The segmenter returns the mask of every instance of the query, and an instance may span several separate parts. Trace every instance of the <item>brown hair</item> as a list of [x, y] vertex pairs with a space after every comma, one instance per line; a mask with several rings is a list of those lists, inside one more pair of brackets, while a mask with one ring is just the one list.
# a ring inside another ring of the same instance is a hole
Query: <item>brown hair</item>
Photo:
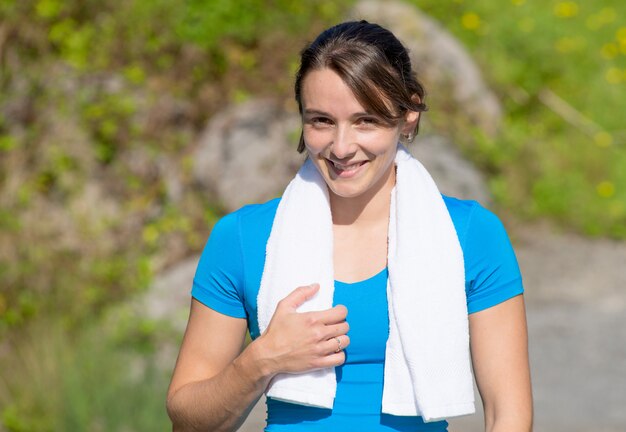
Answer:
[[[428, 109], [424, 103], [425, 91], [412, 68], [407, 49], [402, 44], [390, 31], [378, 25], [363, 20], [358, 22], [347, 22], [339, 24], [324, 31], [307, 47], [301, 53], [301, 60], [295, 83], [295, 97], [302, 115], [302, 101], [301, 97], [302, 83], [308, 72], [325, 68], [329, 68], [339, 75], [347, 86], [351, 89], [359, 103], [365, 108], [378, 116], [389, 125], [396, 125], [407, 111], [423, 112]], [[297, 152], [302, 153], [305, 149], [303, 135], [301, 134]], [[417, 124], [415, 134], [419, 130]]]

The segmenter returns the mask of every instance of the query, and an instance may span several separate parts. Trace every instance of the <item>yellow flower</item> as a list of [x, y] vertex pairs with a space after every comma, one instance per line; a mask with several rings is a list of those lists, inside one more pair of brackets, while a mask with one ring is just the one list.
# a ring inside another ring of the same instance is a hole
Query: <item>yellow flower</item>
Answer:
[[610, 23], [616, 20], [617, 16], [616, 10], [610, 7], [605, 7], [599, 12], [599, 16], [601, 16], [604, 23]]
[[511, 0], [511, 3], [516, 6], [520, 6], [524, 4], [527, 1], [525, 0]]
[[604, 148], [611, 146], [613, 143], [613, 138], [611, 134], [605, 131], [599, 131], [601, 132], [597, 132], [594, 136], [594, 141], [597, 146]]
[[602, 23], [598, 19], [597, 20], [595, 15], [592, 15], [587, 18], [585, 23], [587, 28], [591, 30], [597, 30], [602, 27]]
[[461, 19], [461, 23], [463, 27], [469, 30], [476, 30], [480, 28], [482, 23], [480, 17], [476, 13], [472, 12], [468, 12], [463, 15]]
[[611, 84], [619, 84], [622, 80], [623, 79], [622, 72], [621, 70], [615, 67], [611, 67], [606, 71], [605, 75], [605, 79]]
[[601, 53], [602, 57], [609, 60], [614, 58], [618, 55], [619, 51], [615, 43], [608, 43], [602, 46]]
[[609, 181], [602, 181], [596, 186], [596, 190], [599, 196], [603, 197], [604, 198], [608, 198], [612, 197], [615, 193], [615, 187], [613, 183]]
[[618, 42], [622, 43], [626, 43], [626, 27], [622, 27], [618, 29], [616, 33], [616, 38]]
[[521, 31], [525, 33], [529, 33], [533, 31], [535, 26], [534, 21], [532, 18], [528, 17], [524, 17], [518, 22], [518, 26]]
[[557, 40], [554, 45], [556, 50], [562, 53], [567, 53], [575, 51], [584, 48], [586, 44], [586, 40], [583, 37], [578, 36], [574, 37], [563, 37]]
[[142, 237], [145, 243], [151, 246], [154, 246], [157, 242], [160, 236], [160, 234], [158, 228], [153, 224], [144, 227], [142, 234]]
[[609, 209], [609, 213], [613, 218], [617, 218], [623, 216], [626, 209], [626, 206], [623, 200], [617, 199], [615, 199], [610, 202], [608, 209]]
[[597, 30], [607, 24], [613, 22], [617, 18], [617, 14], [614, 9], [609, 7], [605, 7], [595, 14], [589, 16], [586, 21], [586, 26], [591, 30]]
[[578, 4], [572, 1], [564, 1], [566, 2], [561, 2], [555, 5], [554, 9], [554, 13], [557, 17], [564, 18], [569, 18], [573, 17], [577, 15], [579, 10]]

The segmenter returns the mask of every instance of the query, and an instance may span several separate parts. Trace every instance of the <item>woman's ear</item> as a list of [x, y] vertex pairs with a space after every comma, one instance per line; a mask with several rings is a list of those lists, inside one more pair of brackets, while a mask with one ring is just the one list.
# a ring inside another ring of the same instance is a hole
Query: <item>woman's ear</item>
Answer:
[[419, 119], [420, 113], [415, 111], [407, 111], [405, 117], [405, 121], [402, 129], [402, 133], [406, 135], [415, 133]]

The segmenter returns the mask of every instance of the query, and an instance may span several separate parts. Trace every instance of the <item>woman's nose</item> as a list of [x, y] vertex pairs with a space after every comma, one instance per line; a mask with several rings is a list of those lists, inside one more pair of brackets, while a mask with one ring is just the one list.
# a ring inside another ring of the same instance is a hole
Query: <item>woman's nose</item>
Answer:
[[348, 158], [356, 152], [357, 145], [355, 140], [354, 134], [350, 127], [345, 127], [341, 126], [336, 128], [336, 132], [337, 131], [333, 140], [331, 151], [335, 157], [339, 159], [343, 159]]

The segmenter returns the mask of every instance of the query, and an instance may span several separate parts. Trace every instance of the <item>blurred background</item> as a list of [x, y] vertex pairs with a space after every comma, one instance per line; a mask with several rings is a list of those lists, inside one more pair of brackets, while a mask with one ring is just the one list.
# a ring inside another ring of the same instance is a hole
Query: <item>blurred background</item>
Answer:
[[[182, 333], [195, 261], [217, 219], [237, 205], [208, 172], [199, 172], [203, 143], [215, 135], [215, 121], [238, 107], [271, 106], [277, 117], [293, 119], [297, 111], [291, 90], [299, 50], [325, 28], [355, 14], [356, 1], [238, 0], [127, 0], [0, 0], [0, 431], [154, 431], [170, 429], [164, 407], [165, 393]], [[485, 185], [484, 201], [502, 217], [517, 248], [526, 282], [539, 430], [625, 430], [624, 403], [625, 366], [626, 198], [626, 6], [622, 0], [570, 1], [546, 0], [407, 0], [401, 4], [418, 6], [475, 64], [464, 76], [446, 78], [459, 81], [477, 72], [493, 104], [493, 116], [467, 115], [478, 95], [455, 97], [448, 88], [428, 86], [438, 82], [437, 72], [426, 73], [430, 111], [420, 133], [450, 142], [456, 155], [475, 169]], [[297, 123], [283, 134], [294, 157], [298, 134]], [[577, 357], [588, 359], [563, 376], [554, 375]], [[183, 265], [186, 284], [168, 278]], [[182, 305], [171, 315], [161, 311], [174, 303]], [[260, 108], [248, 120], [263, 119]], [[268, 197], [282, 192], [275, 186]], [[594, 378], [599, 367], [607, 373]]]

